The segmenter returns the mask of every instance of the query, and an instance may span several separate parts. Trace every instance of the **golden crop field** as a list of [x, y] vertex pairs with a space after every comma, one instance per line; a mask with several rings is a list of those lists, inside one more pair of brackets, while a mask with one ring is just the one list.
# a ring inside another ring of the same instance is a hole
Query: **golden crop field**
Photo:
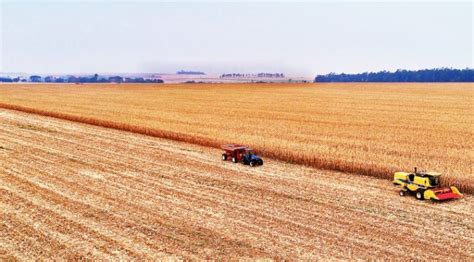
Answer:
[[395, 84], [242, 84], [117, 85], [109, 84], [80, 85], [66, 84], [0, 84], [0, 101], [2, 107], [13, 108], [142, 133], [215, 147], [222, 143], [239, 143], [252, 146], [265, 156], [324, 169], [390, 178], [395, 170], [410, 170], [414, 167], [445, 173], [444, 184], [455, 184], [465, 192], [474, 192], [473, 157], [474, 88], [472, 84]]
[[120, 260], [248, 260], [261, 259], [314, 261], [319, 260], [370, 260], [375, 257], [385, 260], [474, 261], [474, 229], [474, 196], [467, 195], [462, 199], [446, 203], [434, 203], [430, 201], [418, 201], [413, 197], [400, 197], [397, 189], [387, 180], [323, 170], [267, 159], [264, 165], [257, 168], [221, 161], [219, 149], [147, 136], [10, 110], [0, 109], [0, 261], [67, 260], [115, 261]]

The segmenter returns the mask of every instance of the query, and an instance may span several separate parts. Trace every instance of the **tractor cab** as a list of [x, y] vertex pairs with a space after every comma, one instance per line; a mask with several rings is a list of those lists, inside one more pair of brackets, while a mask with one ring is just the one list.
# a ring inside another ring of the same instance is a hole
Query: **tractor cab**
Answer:
[[243, 157], [250, 159], [258, 157], [254, 152], [252, 149], [248, 148], [246, 149], [245, 149], [243, 153]]
[[263, 161], [254, 151], [254, 150], [245, 146], [232, 144], [228, 144], [226, 145], [222, 145], [221, 148], [225, 151], [222, 155], [222, 160], [224, 161], [230, 158], [234, 163], [241, 162], [248, 165], [252, 166], [263, 165]]
[[244, 164], [248, 164], [252, 166], [258, 165], [262, 165], [263, 164], [263, 160], [256, 154], [255, 154], [253, 150], [249, 148], [246, 148], [243, 155], [243, 159], [242, 159]]

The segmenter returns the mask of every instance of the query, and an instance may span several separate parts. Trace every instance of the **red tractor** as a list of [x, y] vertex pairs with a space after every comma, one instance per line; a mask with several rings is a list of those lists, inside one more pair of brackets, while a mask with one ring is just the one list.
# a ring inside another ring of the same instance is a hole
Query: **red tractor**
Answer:
[[225, 151], [222, 155], [222, 160], [225, 161], [230, 158], [231, 159], [233, 163], [242, 162], [243, 164], [247, 164], [253, 167], [259, 165], [263, 165], [263, 160], [257, 155], [256, 155], [252, 149], [245, 146], [232, 144], [225, 144], [227, 145], [222, 145], [221, 148]]

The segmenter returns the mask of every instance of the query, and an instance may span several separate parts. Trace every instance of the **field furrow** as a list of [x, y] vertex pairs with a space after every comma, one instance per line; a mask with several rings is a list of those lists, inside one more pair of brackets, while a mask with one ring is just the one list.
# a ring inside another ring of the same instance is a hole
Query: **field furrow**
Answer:
[[157, 259], [168, 257], [191, 259], [222, 258], [356, 258], [367, 259], [377, 257], [404, 259], [474, 259], [474, 220], [472, 213], [474, 202], [472, 196], [446, 203], [421, 202], [409, 197], [400, 198], [389, 181], [322, 170], [265, 159], [265, 166], [255, 168], [221, 161], [219, 150], [183, 143], [6, 110], [0, 110], [0, 202], [2, 220], [0, 224], [0, 257], [28, 260], [36, 258], [69, 259]]

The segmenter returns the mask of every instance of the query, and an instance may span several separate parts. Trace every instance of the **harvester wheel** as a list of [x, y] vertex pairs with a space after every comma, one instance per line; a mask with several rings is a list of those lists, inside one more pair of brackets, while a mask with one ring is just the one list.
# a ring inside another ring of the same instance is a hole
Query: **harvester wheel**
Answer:
[[424, 198], [424, 191], [422, 190], [418, 190], [416, 193], [416, 198], [419, 200], [423, 200]]
[[234, 157], [232, 157], [232, 162], [235, 163], [237, 162], [237, 159]]
[[227, 160], [227, 154], [223, 153], [225, 154], [222, 154], [222, 160], [225, 161]]
[[400, 190], [399, 193], [400, 196], [405, 196], [406, 194], [407, 193], [403, 190]]

